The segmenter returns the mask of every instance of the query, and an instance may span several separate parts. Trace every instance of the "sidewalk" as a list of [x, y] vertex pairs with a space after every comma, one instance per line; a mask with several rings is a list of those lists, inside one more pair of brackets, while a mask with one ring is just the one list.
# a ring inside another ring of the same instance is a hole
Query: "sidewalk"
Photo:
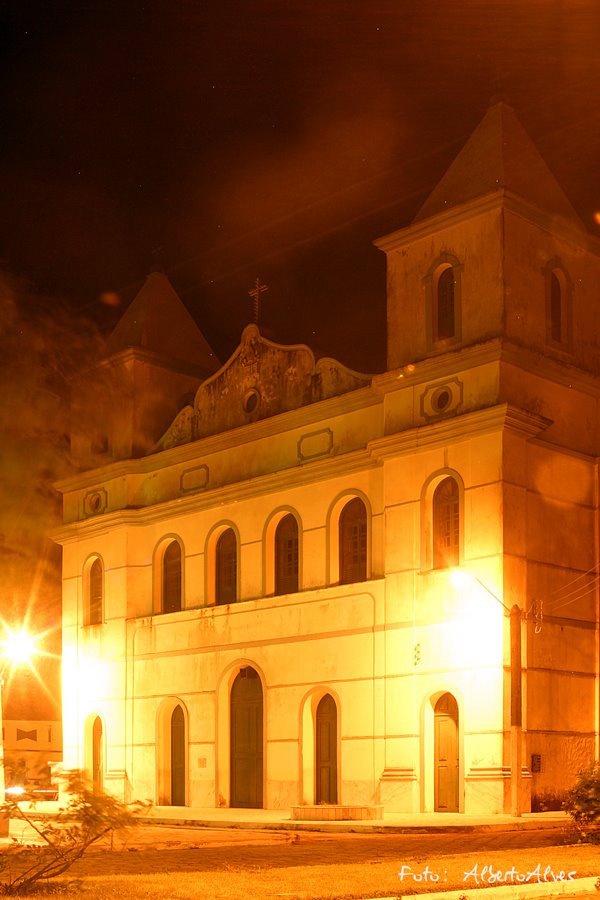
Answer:
[[469, 816], [457, 813], [427, 813], [419, 814], [397, 813], [385, 813], [383, 820], [357, 820], [323, 821], [292, 819], [289, 810], [210, 808], [154, 807], [139, 821], [172, 825], [235, 828], [250, 828], [335, 832], [405, 834], [420, 833], [455, 832], [459, 833], [535, 829], [566, 829], [570, 820], [564, 812], [527, 813], [520, 817], [501, 814], [493, 816]]
[[[464, 833], [536, 829], [566, 829], [569, 825], [569, 817], [563, 812], [527, 813], [520, 817], [501, 814], [490, 816], [472, 816], [456, 813], [385, 813], [383, 819], [373, 820], [351, 820], [321, 821], [292, 819], [290, 809], [276, 810], [256, 809], [169, 807], [161, 806], [151, 808], [137, 820], [141, 823], [193, 827], [307, 831], [339, 833], [368, 833], [409, 834], [449, 832]], [[55, 815], [59, 808], [59, 802], [39, 802], [35, 809], [36, 815]]]

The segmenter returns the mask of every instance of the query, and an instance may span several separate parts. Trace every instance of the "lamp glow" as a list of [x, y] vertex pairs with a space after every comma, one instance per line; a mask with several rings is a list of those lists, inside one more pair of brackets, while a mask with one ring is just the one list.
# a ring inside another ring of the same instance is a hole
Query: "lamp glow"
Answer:
[[451, 571], [450, 580], [453, 586], [458, 589], [465, 589], [473, 586], [475, 582], [475, 578], [469, 573], [461, 569], [457, 568]]
[[18, 665], [28, 663], [36, 651], [35, 640], [24, 628], [18, 631], [9, 631], [8, 635], [3, 642], [3, 654], [8, 664]]

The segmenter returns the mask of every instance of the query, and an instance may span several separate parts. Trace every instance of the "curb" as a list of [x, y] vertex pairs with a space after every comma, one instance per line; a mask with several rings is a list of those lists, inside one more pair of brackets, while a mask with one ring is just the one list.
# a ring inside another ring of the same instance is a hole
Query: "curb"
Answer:
[[598, 890], [596, 886], [600, 880], [594, 876], [567, 881], [553, 882], [538, 882], [527, 884], [507, 884], [485, 888], [479, 887], [471, 889], [442, 892], [405, 895], [401, 894], [394, 900], [414, 900], [418, 897], [428, 900], [493, 900], [532, 900], [538, 898], [572, 896], [585, 892], [593, 892]]
[[252, 821], [173, 818], [160, 816], [143, 816], [135, 819], [138, 824], [149, 825], [165, 825], [174, 827], [239, 829], [273, 831], [271, 830], [371, 834], [426, 834], [455, 833], [459, 834], [488, 833], [512, 831], [565, 831], [568, 823], [559, 821], [537, 822], [531, 821], [458, 825], [397, 825], [382, 823], [374, 823], [368, 824], [357, 821], [318, 822], [305, 820], [283, 820], [279, 822], [270, 822]]

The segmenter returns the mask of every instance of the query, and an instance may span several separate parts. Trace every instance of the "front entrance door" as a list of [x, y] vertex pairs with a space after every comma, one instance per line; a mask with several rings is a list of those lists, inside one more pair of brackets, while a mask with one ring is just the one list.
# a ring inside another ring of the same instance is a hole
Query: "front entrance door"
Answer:
[[450, 812], [459, 812], [459, 774], [458, 707], [455, 699], [450, 693], [446, 693], [440, 697], [435, 706], [434, 713], [434, 795], [435, 811]]
[[174, 710], [171, 717], [170, 733], [171, 755], [171, 806], [185, 806], [185, 782], [186, 778], [185, 765], [185, 720], [182, 708], [179, 704]]
[[229, 804], [233, 807], [248, 808], [263, 808], [263, 702], [261, 682], [257, 672], [252, 667], [244, 667], [234, 681], [231, 693], [231, 799]]
[[326, 694], [317, 706], [316, 720], [316, 804], [337, 804], [337, 712], [335, 702], [330, 694]]

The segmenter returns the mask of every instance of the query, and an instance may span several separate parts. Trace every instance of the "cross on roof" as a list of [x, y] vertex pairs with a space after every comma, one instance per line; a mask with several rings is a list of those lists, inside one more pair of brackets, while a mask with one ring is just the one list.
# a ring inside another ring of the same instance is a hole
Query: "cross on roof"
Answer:
[[260, 277], [257, 276], [254, 284], [254, 288], [248, 292], [253, 299], [254, 323], [258, 324], [260, 309], [260, 298], [262, 293], [266, 293], [269, 289], [267, 285], [261, 282]]

